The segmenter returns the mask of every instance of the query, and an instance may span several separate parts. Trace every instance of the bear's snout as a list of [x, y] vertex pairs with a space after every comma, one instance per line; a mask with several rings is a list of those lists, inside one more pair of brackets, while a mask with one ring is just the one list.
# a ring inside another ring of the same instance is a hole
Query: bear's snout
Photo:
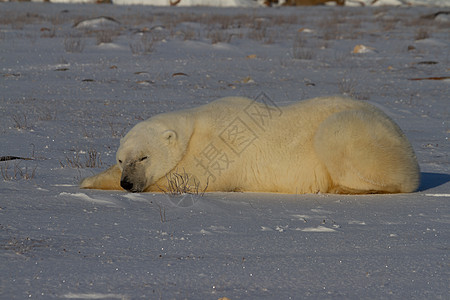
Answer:
[[123, 178], [120, 182], [121, 187], [126, 190], [129, 191], [133, 191], [133, 183], [129, 182], [127, 178], [125, 178], [127, 177]]

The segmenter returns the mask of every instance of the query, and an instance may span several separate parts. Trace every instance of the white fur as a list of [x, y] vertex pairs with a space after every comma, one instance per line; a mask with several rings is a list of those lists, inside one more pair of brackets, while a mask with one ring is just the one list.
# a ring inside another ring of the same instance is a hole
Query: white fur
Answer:
[[419, 168], [412, 147], [398, 126], [384, 113], [368, 103], [340, 97], [328, 97], [311, 99], [280, 108], [269, 106], [244, 98], [229, 97], [192, 109], [158, 115], [136, 125], [122, 140], [117, 153], [117, 164], [101, 174], [84, 179], [80, 186], [84, 188], [121, 189], [120, 182], [133, 192], [150, 191], [159, 191], [167, 185], [167, 174], [177, 172], [187, 174], [208, 191], [236, 191], [298, 193], [382, 193], [411, 192], [417, 189], [419, 182]]

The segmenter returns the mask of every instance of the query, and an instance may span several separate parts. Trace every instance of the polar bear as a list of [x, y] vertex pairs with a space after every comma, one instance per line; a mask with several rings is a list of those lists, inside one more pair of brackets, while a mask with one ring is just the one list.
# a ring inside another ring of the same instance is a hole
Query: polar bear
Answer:
[[365, 102], [336, 96], [316, 98], [281, 107], [255, 101], [246, 98], [226, 97], [196, 108], [156, 115], [132, 128], [121, 141], [116, 157], [117, 163], [103, 173], [83, 179], [81, 188], [124, 190], [135, 192], [158, 192], [164, 190], [168, 183], [168, 173], [184, 172], [206, 192], [223, 191], [264, 192], [297, 194], [310, 193], [335, 193], [354, 194], [377, 193], [403, 193], [416, 191], [419, 184], [419, 166], [411, 145], [399, 127], [383, 111]]

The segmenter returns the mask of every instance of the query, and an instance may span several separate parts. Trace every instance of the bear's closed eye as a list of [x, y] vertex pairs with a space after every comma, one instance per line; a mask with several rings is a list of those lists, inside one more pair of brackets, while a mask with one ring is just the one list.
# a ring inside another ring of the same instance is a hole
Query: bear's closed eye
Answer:
[[145, 156], [141, 158], [140, 157], [139, 161], [142, 161], [147, 159], [149, 157]]

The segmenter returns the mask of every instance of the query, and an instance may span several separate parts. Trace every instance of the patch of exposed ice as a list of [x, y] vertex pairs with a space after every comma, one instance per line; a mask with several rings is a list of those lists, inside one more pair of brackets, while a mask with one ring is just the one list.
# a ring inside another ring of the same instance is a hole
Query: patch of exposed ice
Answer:
[[321, 226], [317, 226], [317, 227], [299, 228], [295, 230], [297, 230], [305, 232], [336, 232], [336, 230], [327, 227]]
[[200, 233], [203, 235], [212, 235], [212, 233], [206, 230], [202, 229], [201, 228]]
[[108, 200], [96, 199], [91, 197], [86, 194], [82, 193], [72, 193], [62, 192], [58, 195], [63, 196], [68, 196], [84, 200], [92, 203], [97, 204], [112, 206], [117, 206], [117, 204]]
[[261, 231], [273, 231], [273, 229], [269, 227], [263, 226], [261, 226]]
[[365, 225], [367, 224], [363, 221], [356, 220], [352, 220], [348, 222], [348, 224], [353, 225], [353, 224], [360, 225]]
[[130, 299], [128, 296], [119, 294], [113, 294], [93, 293], [69, 293], [62, 296], [62, 297], [66, 299], [115, 299], [126, 300]]

